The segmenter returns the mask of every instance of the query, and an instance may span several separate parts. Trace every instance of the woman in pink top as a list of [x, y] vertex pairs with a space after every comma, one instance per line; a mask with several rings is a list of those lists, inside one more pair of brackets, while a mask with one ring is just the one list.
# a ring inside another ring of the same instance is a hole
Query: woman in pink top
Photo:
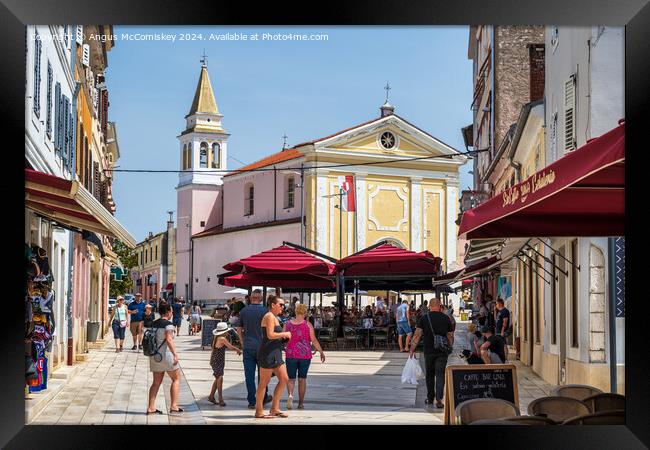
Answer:
[[298, 376], [299, 398], [298, 409], [304, 409], [304, 400], [306, 389], [306, 379], [312, 356], [311, 344], [319, 351], [321, 362], [325, 362], [325, 356], [321, 346], [316, 338], [313, 326], [305, 318], [307, 311], [307, 307], [303, 304], [297, 304], [295, 308], [296, 318], [286, 322], [283, 330], [291, 332], [291, 338], [286, 346], [286, 367], [289, 379], [287, 386], [288, 392], [287, 409], [292, 409], [296, 375]]

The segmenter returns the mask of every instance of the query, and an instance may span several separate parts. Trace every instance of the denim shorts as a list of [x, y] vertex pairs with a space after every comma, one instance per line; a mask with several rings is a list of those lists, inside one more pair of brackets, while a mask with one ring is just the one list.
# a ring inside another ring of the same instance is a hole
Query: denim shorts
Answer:
[[297, 377], [302, 379], [306, 379], [308, 371], [311, 361], [311, 359], [293, 358], [286, 358], [286, 367], [289, 379], [293, 380]]
[[397, 327], [398, 335], [400, 336], [405, 335], [412, 334], [412, 330], [408, 322], [409, 321], [401, 321], [397, 322]]
[[114, 320], [112, 323], [112, 328], [114, 336], [114, 339], [118, 339], [123, 340], [125, 339], [125, 333], [126, 327], [122, 328], [121, 326], [120, 328], [120, 321]]

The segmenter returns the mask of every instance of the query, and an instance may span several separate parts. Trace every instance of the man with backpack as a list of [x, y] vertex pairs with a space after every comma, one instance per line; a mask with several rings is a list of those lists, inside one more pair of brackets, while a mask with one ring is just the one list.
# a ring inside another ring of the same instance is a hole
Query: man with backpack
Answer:
[[143, 351], [150, 361], [150, 370], [153, 374], [153, 381], [149, 391], [149, 397], [147, 415], [154, 414], [164, 414], [159, 410], [155, 408], [155, 402], [158, 391], [163, 381], [164, 373], [168, 374], [172, 381], [170, 392], [171, 400], [169, 414], [182, 414], [184, 410], [177, 405], [180, 387], [180, 372], [179, 359], [173, 341], [175, 328], [171, 321], [172, 315], [172, 310], [170, 305], [166, 303], [161, 303], [158, 310], [161, 317], [153, 322], [153, 328], [147, 331], [143, 339]]
[[413, 357], [416, 348], [421, 338], [423, 338], [427, 392], [426, 404], [433, 404], [435, 399], [436, 408], [444, 408], [442, 401], [444, 392], [445, 373], [448, 357], [452, 350], [454, 338], [453, 328], [450, 318], [441, 311], [441, 302], [440, 298], [433, 298], [429, 304], [429, 313], [423, 315], [419, 320], [411, 343], [410, 356]]

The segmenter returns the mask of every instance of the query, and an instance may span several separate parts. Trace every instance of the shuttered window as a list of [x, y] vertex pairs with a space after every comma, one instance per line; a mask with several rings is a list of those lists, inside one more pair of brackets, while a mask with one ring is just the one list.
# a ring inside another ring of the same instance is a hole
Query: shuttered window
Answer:
[[71, 102], [66, 96], [63, 96], [63, 106], [60, 119], [62, 123], [62, 150], [61, 155], [63, 159], [64, 164], [66, 165], [69, 157], [69, 151], [71, 143], [70, 140], [71, 137], [70, 132], [71, 125], [69, 121]]
[[564, 107], [565, 113], [565, 121], [564, 125], [565, 129], [565, 140], [564, 138], [565, 153], [574, 150], [576, 147], [576, 128], [575, 124], [576, 120], [575, 114], [576, 106], [575, 90], [576, 78], [573, 74], [565, 84], [565, 97]]
[[40, 118], [40, 96], [41, 74], [41, 62], [42, 44], [40, 40], [38, 32], [35, 32], [34, 51], [34, 77], [33, 100], [33, 110], [36, 116]]
[[73, 166], [75, 159], [76, 141], [75, 128], [75, 117], [73, 113], [72, 103], [68, 115], [68, 137], [69, 147], [67, 153], [67, 165], [70, 172], [73, 172]]
[[54, 103], [55, 107], [54, 130], [54, 146], [57, 153], [61, 151], [61, 133], [62, 135], [61, 126], [61, 87], [58, 81], [55, 86], [55, 92]]
[[52, 94], [53, 72], [52, 67], [48, 60], [47, 75], [47, 84], [46, 99], [47, 103], [46, 108], [46, 134], [51, 141], [52, 137]]
[[101, 180], [100, 173], [99, 162], [93, 162], [93, 194], [96, 199], [100, 202], [101, 194]]

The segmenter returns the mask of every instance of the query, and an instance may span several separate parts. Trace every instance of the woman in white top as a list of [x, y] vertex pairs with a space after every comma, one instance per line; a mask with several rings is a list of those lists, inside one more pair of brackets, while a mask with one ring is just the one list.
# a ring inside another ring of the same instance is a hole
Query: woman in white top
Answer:
[[124, 304], [124, 300], [123, 296], [118, 296], [116, 300], [116, 305], [113, 307], [111, 319], [112, 328], [114, 336], [116, 348], [116, 352], [120, 352], [123, 350], [123, 346], [128, 319], [127, 308]]
[[154, 355], [149, 357], [150, 365], [150, 370], [153, 374], [153, 381], [149, 391], [149, 401], [147, 414], [161, 414], [163, 413], [155, 408], [155, 402], [158, 391], [163, 381], [164, 375], [166, 372], [172, 380], [170, 392], [171, 399], [170, 406], [170, 414], [180, 414], [184, 410], [178, 407], [178, 401], [180, 386], [180, 372], [179, 359], [174, 346], [173, 339], [175, 328], [171, 320], [173, 314], [170, 305], [162, 302], [158, 309], [160, 315], [160, 319], [153, 321], [153, 328], [156, 332], [156, 339], [159, 347]]
[[197, 301], [194, 301], [191, 310], [190, 321], [191, 327], [191, 331], [190, 335], [197, 334], [199, 325], [200, 322], [200, 318], [202, 311]]

